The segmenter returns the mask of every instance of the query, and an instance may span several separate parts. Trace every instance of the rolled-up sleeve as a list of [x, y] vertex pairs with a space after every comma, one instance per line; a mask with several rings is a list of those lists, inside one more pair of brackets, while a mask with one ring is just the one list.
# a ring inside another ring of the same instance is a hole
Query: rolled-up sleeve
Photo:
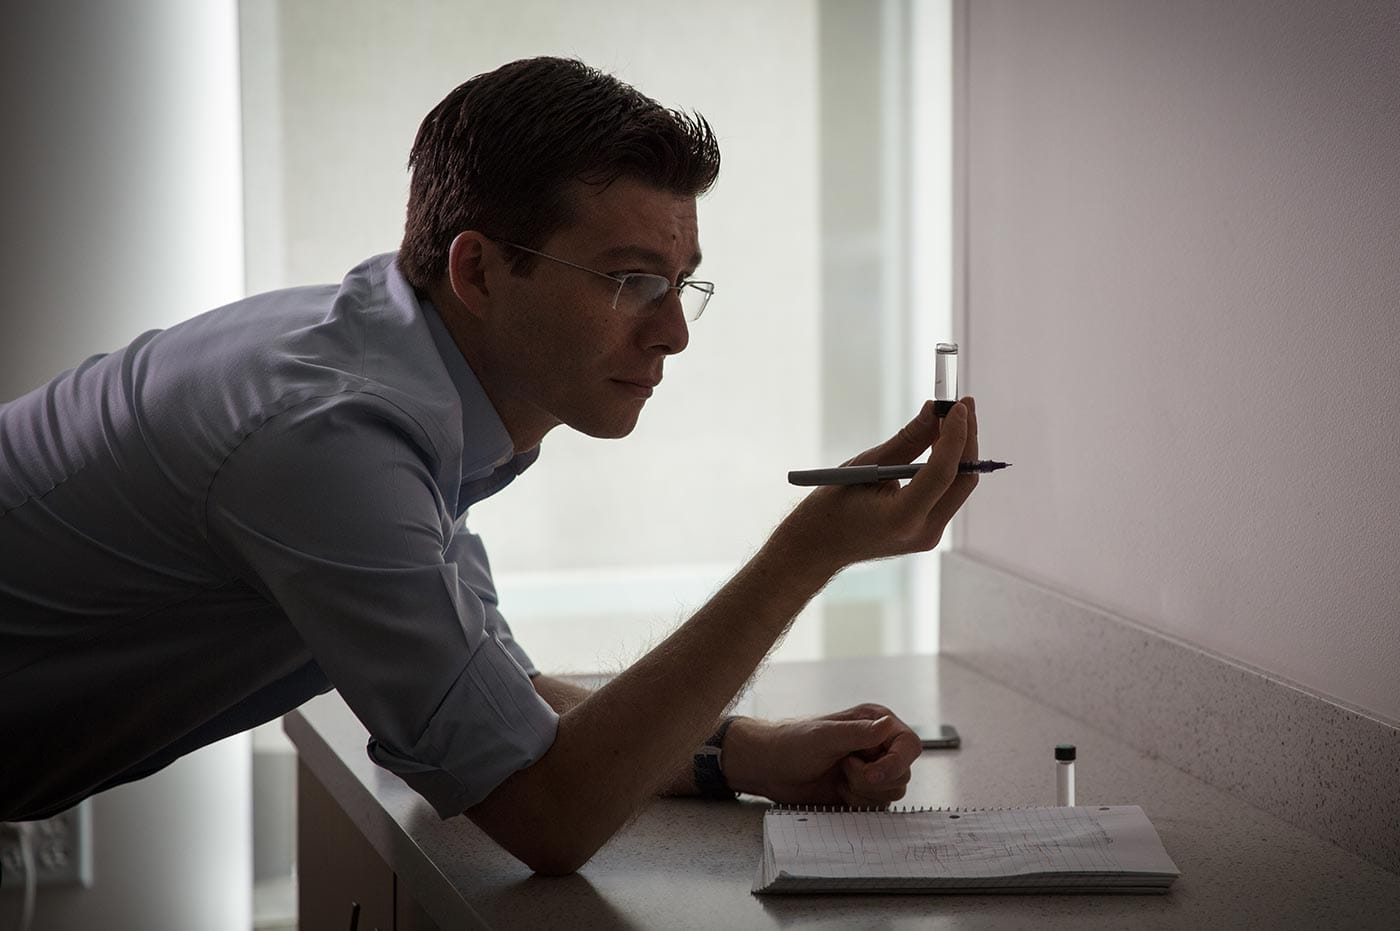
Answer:
[[327, 676], [371, 734], [368, 754], [379, 764], [400, 776], [446, 818], [478, 803], [508, 776], [540, 759], [554, 741], [558, 716], [537, 694], [529, 677], [534, 669], [500, 617], [482, 543], [456, 524], [434, 479], [436, 451], [411, 418], [381, 398], [355, 395], [308, 400], [262, 422], [227, 458], [210, 487], [205, 512], [210, 542], [238, 576], [282, 608]]
[[485, 549], [480, 537], [467, 531], [464, 522], [458, 526], [449, 550], [449, 555], [457, 565], [459, 576], [479, 598], [483, 607], [485, 628], [505, 649], [508, 654], [532, 677], [539, 672], [524, 649], [517, 643], [509, 626], [499, 609], [499, 602]]

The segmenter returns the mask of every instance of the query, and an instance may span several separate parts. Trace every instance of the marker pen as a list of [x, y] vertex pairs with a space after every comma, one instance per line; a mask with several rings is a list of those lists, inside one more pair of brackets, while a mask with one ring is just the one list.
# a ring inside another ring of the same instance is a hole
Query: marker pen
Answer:
[[[846, 466], [823, 469], [797, 470], [788, 472], [788, 479], [791, 484], [802, 486], [871, 484], [883, 481], [912, 479], [925, 463], [913, 463], [901, 465], [882, 465]], [[1009, 467], [1010, 463], [991, 460], [959, 462], [958, 473], [988, 473]]]

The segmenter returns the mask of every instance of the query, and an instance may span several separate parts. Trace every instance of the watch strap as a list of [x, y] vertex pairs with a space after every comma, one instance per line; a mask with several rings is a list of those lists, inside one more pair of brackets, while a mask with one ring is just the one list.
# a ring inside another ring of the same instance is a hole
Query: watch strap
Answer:
[[725, 718], [715, 732], [695, 753], [693, 759], [693, 776], [697, 789], [702, 796], [711, 798], [734, 799], [739, 794], [729, 786], [723, 770], [723, 742], [727, 731], [737, 716], [730, 716]]

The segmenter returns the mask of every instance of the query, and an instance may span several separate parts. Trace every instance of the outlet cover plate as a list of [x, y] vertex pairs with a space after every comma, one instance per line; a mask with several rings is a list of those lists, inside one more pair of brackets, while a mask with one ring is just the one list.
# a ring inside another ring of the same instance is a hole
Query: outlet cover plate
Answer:
[[[51, 819], [31, 822], [32, 849], [38, 885], [79, 885], [90, 888], [92, 882], [91, 843], [91, 801], [87, 800]], [[9, 889], [23, 888], [24, 882], [24, 863], [18, 837], [8, 824], [0, 834], [0, 864], [3, 868], [3, 879], [0, 888]]]

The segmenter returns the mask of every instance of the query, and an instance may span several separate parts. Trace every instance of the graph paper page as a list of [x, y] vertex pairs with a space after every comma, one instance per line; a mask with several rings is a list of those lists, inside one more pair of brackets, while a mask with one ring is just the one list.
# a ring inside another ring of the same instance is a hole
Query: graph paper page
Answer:
[[767, 816], [765, 825], [776, 869], [787, 874], [814, 877], [881, 877], [975, 879], [1043, 874], [1110, 873], [1138, 870], [1176, 872], [1145, 815], [1135, 805], [1104, 808], [1050, 808], [955, 812], [786, 812]]

